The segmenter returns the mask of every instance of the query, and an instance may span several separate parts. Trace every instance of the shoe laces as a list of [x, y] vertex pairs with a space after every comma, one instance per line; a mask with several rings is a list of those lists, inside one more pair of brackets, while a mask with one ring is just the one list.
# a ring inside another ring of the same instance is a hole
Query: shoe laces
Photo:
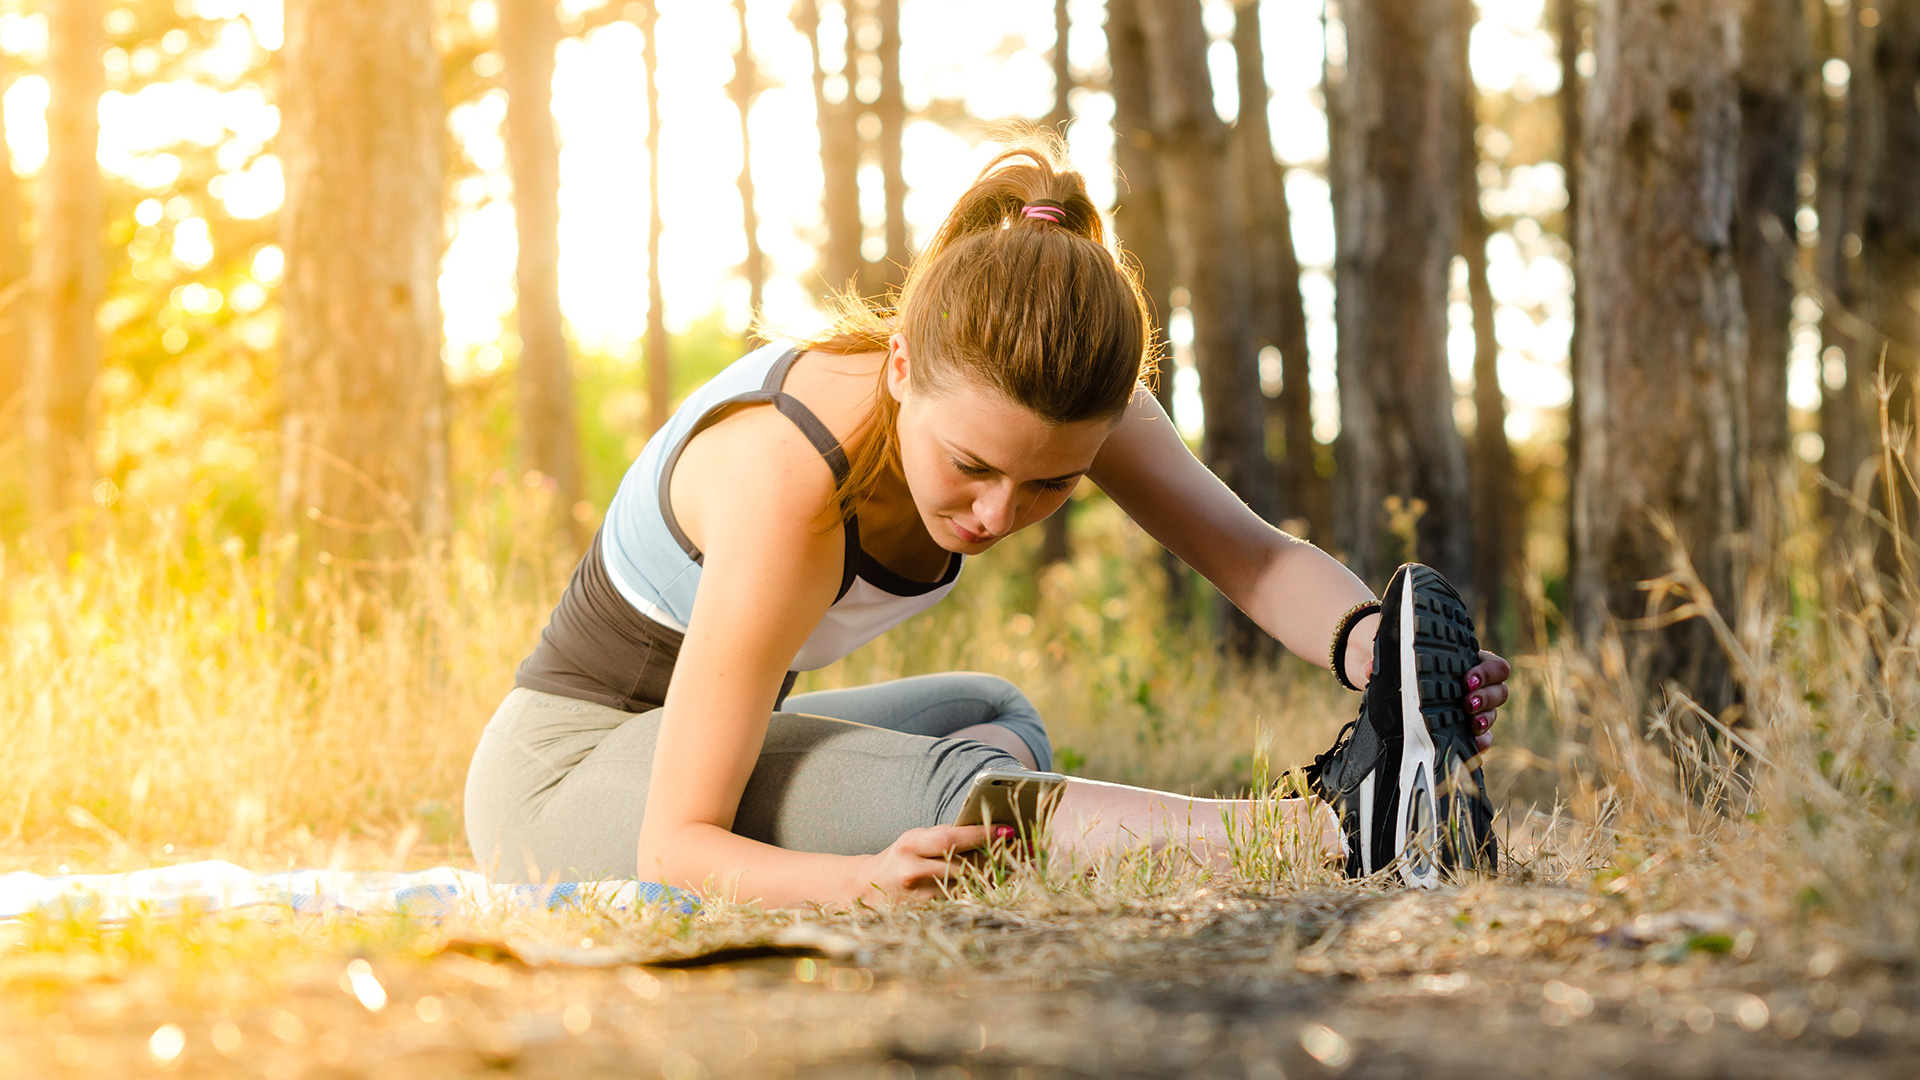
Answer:
[[1315, 756], [1313, 763], [1305, 771], [1310, 789], [1319, 792], [1322, 786], [1321, 781], [1328, 769], [1329, 765], [1338, 761], [1350, 745], [1361, 717], [1357, 716], [1354, 720], [1348, 722], [1341, 728], [1332, 745], [1328, 750]]

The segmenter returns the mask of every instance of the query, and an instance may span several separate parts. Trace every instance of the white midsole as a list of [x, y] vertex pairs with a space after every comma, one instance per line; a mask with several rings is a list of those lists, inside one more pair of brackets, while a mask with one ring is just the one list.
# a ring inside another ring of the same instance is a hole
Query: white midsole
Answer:
[[[1434, 778], [1426, 785], [1416, 786], [1419, 770], [1424, 763], [1430, 771], [1434, 756], [1434, 746], [1421, 709], [1415, 640], [1415, 605], [1413, 575], [1410, 570], [1403, 586], [1399, 613], [1400, 629], [1400, 692], [1403, 729], [1394, 851], [1399, 856], [1409, 847], [1408, 830], [1416, 809], [1412, 804], [1416, 795], [1431, 803]], [[1428, 888], [1439, 885], [1436, 861], [1430, 856], [1419, 860], [1401, 860], [1401, 874], [1410, 886]], [[1430, 804], [1423, 820], [1431, 824], [1438, 819]], [[1431, 847], [1431, 837], [1419, 841]]]
[[1363, 875], [1370, 875], [1375, 869], [1373, 862], [1371, 846], [1374, 795], [1377, 771], [1367, 774], [1361, 782], [1359, 790], [1359, 820], [1363, 823], [1360, 830], [1361, 864]]

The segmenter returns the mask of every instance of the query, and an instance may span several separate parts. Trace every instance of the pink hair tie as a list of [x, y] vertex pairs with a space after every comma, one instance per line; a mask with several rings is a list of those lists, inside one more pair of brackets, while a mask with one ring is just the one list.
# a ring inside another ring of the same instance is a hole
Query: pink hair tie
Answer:
[[1033, 218], [1045, 220], [1057, 225], [1064, 225], [1064, 209], [1054, 206], [1035, 204], [1029, 204], [1022, 207], [1022, 215], [1027, 218]]

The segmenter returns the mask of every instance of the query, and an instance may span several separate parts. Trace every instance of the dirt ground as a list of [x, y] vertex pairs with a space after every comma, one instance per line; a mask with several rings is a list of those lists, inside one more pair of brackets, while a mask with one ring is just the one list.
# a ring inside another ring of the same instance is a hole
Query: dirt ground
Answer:
[[[10, 1077], [179, 1075], [277, 1080], [451, 1076], [604, 1077], [1248, 1077], [1909, 1077], [1920, 1073], [1920, 982], [1901, 965], [1820, 948], [1812, 954], [1708, 912], [1628, 916], [1588, 889], [1482, 883], [1417, 894], [1340, 889], [1277, 896], [1205, 889], [1112, 913], [1090, 925], [1085, 911], [1012, 911], [955, 902], [877, 916], [815, 916], [806, 921], [829, 955], [765, 955], [770, 928], [740, 926], [694, 945], [634, 944], [602, 928], [583, 941], [496, 927], [422, 926], [410, 944], [296, 951], [285, 962], [207, 961], [190, 970], [13, 940], [0, 956], [0, 1073]], [[214, 954], [224, 939], [211, 923], [200, 940]]]

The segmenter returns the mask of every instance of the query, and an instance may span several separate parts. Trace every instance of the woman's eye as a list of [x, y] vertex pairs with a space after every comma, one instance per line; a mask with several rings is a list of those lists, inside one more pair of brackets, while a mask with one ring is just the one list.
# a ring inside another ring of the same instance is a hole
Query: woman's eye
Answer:
[[1045, 481], [1039, 484], [1044, 491], [1055, 492], [1071, 490], [1077, 482], [1078, 477], [1069, 479]]
[[992, 470], [982, 466], [973, 465], [953, 459], [952, 464], [955, 469], [965, 476], [974, 477], [980, 477], [988, 475]]

